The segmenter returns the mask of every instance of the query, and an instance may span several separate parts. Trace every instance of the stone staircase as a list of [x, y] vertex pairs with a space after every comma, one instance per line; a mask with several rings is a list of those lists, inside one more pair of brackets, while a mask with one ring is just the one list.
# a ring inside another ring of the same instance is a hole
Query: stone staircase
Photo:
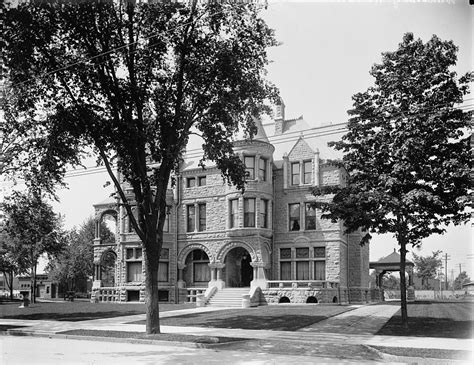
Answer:
[[242, 308], [242, 295], [250, 293], [250, 287], [245, 287], [243, 288], [225, 288], [217, 291], [217, 293], [212, 297], [208, 303], [208, 306], [217, 307], [237, 307]]

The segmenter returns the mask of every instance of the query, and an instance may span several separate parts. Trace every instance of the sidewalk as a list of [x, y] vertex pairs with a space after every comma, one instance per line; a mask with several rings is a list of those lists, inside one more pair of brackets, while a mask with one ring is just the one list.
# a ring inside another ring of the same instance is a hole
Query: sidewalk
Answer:
[[[388, 336], [379, 336], [374, 334], [398, 311], [398, 306], [372, 304], [361, 306], [294, 332], [286, 331], [233, 329], [196, 327], [161, 326], [162, 333], [176, 333], [203, 336], [217, 336], [264, 340], [273, 340], [322, 344], [357, 345], [427, 349], [459, 350], [472, 351], [474, 347], [474, 340], [470, 339]], [[53, 335], [59, 332], [78, 329], [107, 330], [134, 332], [145, 332], [145, 325], [129, 323], [145, 319], [145, 314], [135, 315], [75, 322], [59, 321], [29, 320], [0, 319], [0, 325], [23, 326], [15, 329], [17, 333], [45, 335]], [[226, 309], [222, 308], [205, 307], [165, 312], [160, 314], [161, 318]]]

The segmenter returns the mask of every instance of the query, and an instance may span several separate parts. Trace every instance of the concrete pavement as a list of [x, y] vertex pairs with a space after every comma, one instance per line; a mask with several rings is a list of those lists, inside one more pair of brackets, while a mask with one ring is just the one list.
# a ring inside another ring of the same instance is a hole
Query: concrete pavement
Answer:
[[[361, 346], [374, 346], [425, 349], [461, 350], [472, 351], [474, 347], [474, 339], [468, 339], [388, 336], [378, 336], [374, 334], [398, 311], [398, 306], [371, 304], [373, 305], [353, 306], [354, 309], [293, 332], [287, 331], [253, 330], [195, 327], [161, 326], [163, 333], [176, 333], [198, 335], [230, 337], [264, 340], [286, 341], [298, 343], [311, 343], [319, 346], [332, 344]], [[145, 314], [138, 315], [74, 322], [56, 321], [0, 319], [0, 324], [14, 326], [26, 326], [11, 330], [20, 334], [33, 334], [47, 336], [52, 336], [59, 332], [77, 329], [112, 330], [116, 331], [145, 332], [145, 326], [141, 324], [131, 324], [131, 322], [145, 319]], [[162, 318], [192, 313], [200, 313], [224, 308], [204, 307], [160, 313]]]

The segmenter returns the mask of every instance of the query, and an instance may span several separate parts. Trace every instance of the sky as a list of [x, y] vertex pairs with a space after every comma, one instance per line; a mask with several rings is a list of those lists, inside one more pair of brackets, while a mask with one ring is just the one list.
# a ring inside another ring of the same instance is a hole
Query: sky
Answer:
[[[434, 34], [445, 40], [452, 40], [459, 48], [457, 70], [460, 75], [473, 69], [472, 28], [474, 11], [467, 1], [340, 1], [336, 2], [318, 1], [295, 2], [291, 1], [270, 1], [267, 9], [261, 14], [273, 30], [280, 45], [269, 50], [269, 57], [272, 61], [268, 68], [268, 77], [279, 89], [286, 106], [286, 117], [291, 118], [303, 115], [306, 122], [314, 126], [347, 121], [347, 111], [351, 106], [351, 95], [366, 89], [374, 82], [368, 72], [374, 63], [380, 62], [382, 52], [395, 50], [405, 32], [410, 32], [426, 41]], [[111, 187], [102, 187], [108, 179], [107, 173], [80, 169], [67, 175], [66, 181], [70, 189], [59, 191], [60, 202], [54, 204], [55, 210], [64, 215], [66, 228], [79, 225], [88, 217], [94, 214], [93, 204], [106, 199], [111, 192]], [[447, 276], [451, 279], [451, 269], [456, 277], [459, 272], [459, 264], [474, 280], [473, 259], [468, 258], [473, 254], [471, 228], [469, 224], [463, 227], [448, 227], [448, 232], [441, 236], [433, 236], [424, 240], [421, 249], [413, 252], [426, 256], [439, 249], [449, 255]], [[397, 246], [396, 240], [389, 235], [375, 236], [370, 245], [370, 260], [375, 261], [391, 253]]]

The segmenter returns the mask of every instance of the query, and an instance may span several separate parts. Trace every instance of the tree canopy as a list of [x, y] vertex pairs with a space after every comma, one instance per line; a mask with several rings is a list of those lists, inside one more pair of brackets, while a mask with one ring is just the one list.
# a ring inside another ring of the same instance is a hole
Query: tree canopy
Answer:
[[326, 212], [324, 216], [334, 220], [343, 219], [348, 232], [360, 229], [365, 232], [361, 244], [368, 243], [372, 233], [392, 233], [400, 244], [401, 270], [402, 318], [406, 324], [405, 261], [407, 245], [418, 246], [427, 236], [444, 233], [446, 224], [460, 224], [470, 218], [465, 208], [469, 202], [468, 191], [470, 184], [470, 153], [468, 129], [471, 114], [458, 107], [468, 90], [469, 74], [459, 78], [452, 68], [456, 63], [457, 48], [452, 41], [444, 41], [434, 36], [426, 43], [407, 32], [396, 51], [382, 53], [382, 62], [373, 66], [370, 73], [374, 78], [374, 85], [353, 96], [353, 107], [349, 112], [348, 131], [341, 140], [330, 144], [345, 154], [340, 164], [347, 173], [347, 182], [344, 187], [315, 188], [315, 195], [329, 192], [334, 194], [333, 202], [319, 204]]
[[[224, 2], [178, 2], [82, 1], [78, 2], [31, 3], [6, 11], [4, 24], [5, 60], [10, 90], [14, 104], [7, 118], [18, 120], [36, 121], [48, 137], [50, 158], [56, 165], [51, 170], [58, 170], [68, 162], [75, 163], [79, 153], [92, 146], [109, 173], [134, 229], [144, 245], [147, 297], [147, 332], [159, 332], [157, 272], [166, 216], [166, 191], [178, 167], [191, 134], [198, 134], [203, 140], [202, 164], [207, 160], [213, 160], [227, 181], [243, 190], [245, 182], [244, 164], [233, 151], [232, 136], [241, 128], [250, 139], [256, 132], [254, 120], [270, 110], [265, 101], [277, 98], [277, 90], [265, 78], [265, 67], [268, 62], [266, 48], [276, 45], [274, 35], [259, 15], [260, 4]], [[121, 185], [126, 180], [134, 194], [128, 197]], [[136, 205], [138, 220], [134, 217], [131, 205]], [[120, 172], [119, 178], [113, 173], [114, 166]]]
[[422, 286], [427, 289], [428, 287], [428, 280], [435, 278], [439, 268], [441, 268], [442, 264], [441, 251], [433, 251], [432, 255], [426, 256], [417, 255], [414, 253], [412, 253], [416, 271], [418, 277], [422, 278]]

